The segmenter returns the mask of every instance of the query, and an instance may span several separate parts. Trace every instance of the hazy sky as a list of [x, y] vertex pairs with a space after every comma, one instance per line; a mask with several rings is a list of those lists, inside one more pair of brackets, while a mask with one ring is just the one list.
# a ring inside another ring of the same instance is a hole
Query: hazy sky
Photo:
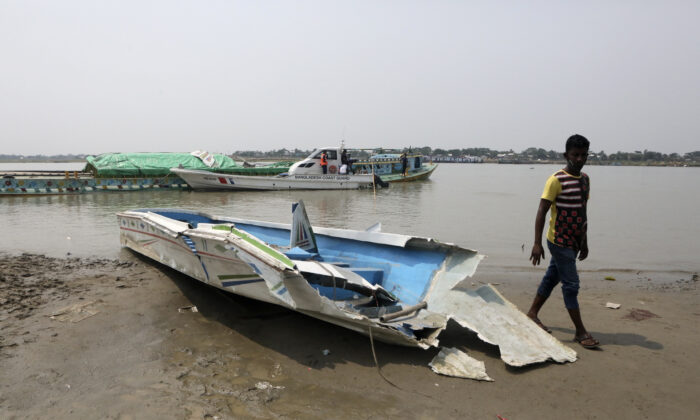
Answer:
[[530, 146], [560, 150], [569, 134], [580, 133], [592, 140], [592, 150], [611, 152], [649, 149], [666, 153], [700, 151], [700, 1], [405, 1], [198, 1], [0, 0], [0, 153], [37, 154], [205, 150], [230, 153], [235, 150], [297, 148], [336, 145], [344, 135], [347, 147], [383, 147], [426, 146], [446, 148], [485, 147], [520, 151]]

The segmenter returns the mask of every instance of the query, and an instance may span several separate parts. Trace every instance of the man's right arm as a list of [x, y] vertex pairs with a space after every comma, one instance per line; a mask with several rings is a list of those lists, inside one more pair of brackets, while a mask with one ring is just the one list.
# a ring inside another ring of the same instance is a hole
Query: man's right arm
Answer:
[[541, 258], [542, 260], [545, 256], [544, 250], [542, 244], [542, 234], [545, 222], [547, 212], [549, 211], [552, 202], [543, 198], [540, 201], [535, 222], [535, 238], [530, 258], [533, 265], [539, 265]]

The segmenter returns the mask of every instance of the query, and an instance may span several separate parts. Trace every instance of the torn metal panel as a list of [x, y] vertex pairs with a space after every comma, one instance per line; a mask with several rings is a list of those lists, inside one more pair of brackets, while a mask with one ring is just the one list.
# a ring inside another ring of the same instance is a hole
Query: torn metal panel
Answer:
[[431, 310], [447, 314], [462, 326], [476, 332], [479, 338], [486, 342], [499, 347], [502, 360], [510, 366], [520, 366], [552, 360], [558, 362], [574, 362], [577, 357], [576, 352], [540, 328], [489, 284], [476, 290], [468, 290], [454, 289], [439, 295], [433, 295], [428, 304]]
[[484, 362], [475, 359], [469, 356], [465, 353], [455, 348], [442, 348], [439, 353], [435, 356], [429, 364], [433, 371], [440, 374], [454, 377], [487, 381], [494, 381], [486, 373]]
[[460, 249], [452, 252], [444, 261], [442, 266], [435, 274], [434, 279], [431, 283], [430, 287], [426, 294], [425, 300], [429, 301], [432, 296], [442, 296], [454, 288], [458, 283], [474, 274], [478, 265], [485, 256], [470, 250]]

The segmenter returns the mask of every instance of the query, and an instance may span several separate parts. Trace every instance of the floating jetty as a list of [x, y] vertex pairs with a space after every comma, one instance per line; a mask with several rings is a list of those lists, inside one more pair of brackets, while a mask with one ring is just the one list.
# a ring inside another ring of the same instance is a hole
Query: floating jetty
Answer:
[[37, 195], [78, 194], [103, 191], [135, 191], [149, 189], [190, 189], [185, 181], [169, 171], [173, 166], [192, 169], [206, 169], [216, 173], [242, 175], [276, 175], [288, 170], [293, 162], [278, 162], [262, 166], [242, 165], [235, 162], [228, 156], [198, 151], [190, 153], [113, 153], [87, 157], [86, 167], [81, 171], [32, 170], [26, 171], [7, 171], [0, 174], [0, 195]]
[[100, 191], [127, 191], [149, 189], [188, 189], [187, 184], [179, 177], [170, 175], [162, 177], [136, 177], [102, 178], [94, 177], [91, 173], [72, 171], [59, 172], [55, 171], [13, 171], [3, 173], [0, 188], [0, 195], [43, 195], [66, 194], [77, 194]]

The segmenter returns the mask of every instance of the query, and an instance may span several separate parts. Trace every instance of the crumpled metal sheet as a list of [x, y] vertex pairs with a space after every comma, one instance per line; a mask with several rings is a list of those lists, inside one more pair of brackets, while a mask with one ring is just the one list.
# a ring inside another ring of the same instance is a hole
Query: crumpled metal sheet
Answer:
[[499, 347], [502, 360], [510, 366], [520, 366], [552, 360], [560, 363], [577, 361], [576, 352], [539, 327], [535, 323], [490, 285], [486, 285], [474, 290], [453, 289], [447, 292], [433, 294], [428, 304], [428, 309], [448, 315], [462, 326], [477, 333], [481, 340]]
[[433, 371], [440, 374], [454, 377], [487, 381], [494, 381], [486, 373], [484, 362], [473, 358], [469, 356], [465, 353], [455, 348], [442, 348], [429, 364]]

